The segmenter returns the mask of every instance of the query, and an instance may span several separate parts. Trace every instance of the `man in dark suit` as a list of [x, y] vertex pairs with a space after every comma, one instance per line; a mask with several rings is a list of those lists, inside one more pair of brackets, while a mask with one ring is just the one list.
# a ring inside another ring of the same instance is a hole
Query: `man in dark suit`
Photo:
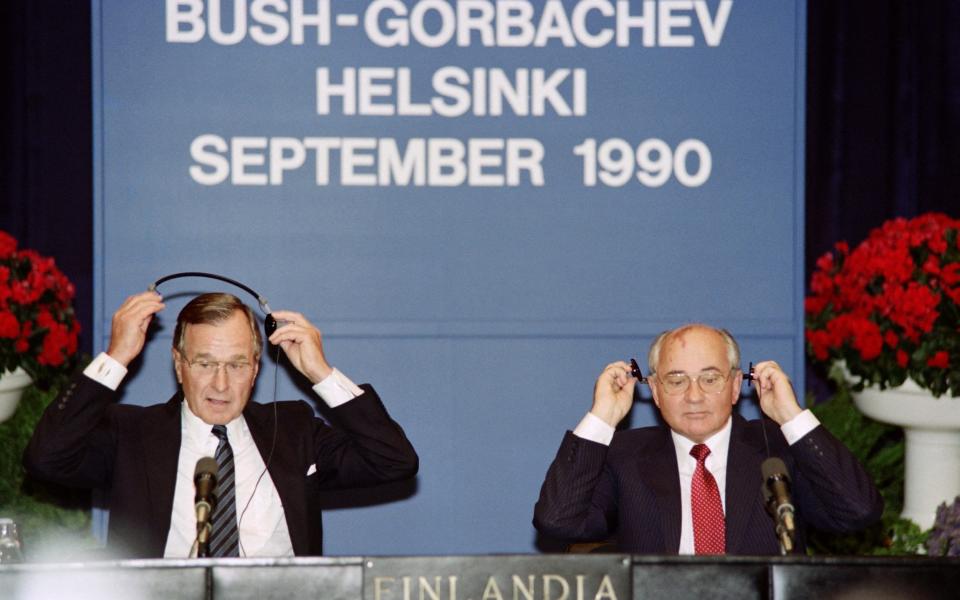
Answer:
[[293, 367], [309, 380], [315, 392], [331, 407], [333, 426], [317, 418], [306, 402], [281, 402], [266, 406], [249, 402], [258, 371], [263, 337], [251, 310], [231, 294], [206, 294], [196, 297], [179, 313], [171, 353], [180, 389], [168, 403], [145, 407], [117, 404], [117, 390], [131, 361], [141, 353], [151, 319], [165, 307], [159, 294], [151, 291], [129, 297], [113, 316], [110, 346], [70, 383], [45, 412], [23, 457], [27, 470], [36, 477], [71, 486], [108, 489], [110, 500], [109, 545], [117, 555], [128, 557], [186, 557], [196, 554], [197, 518], [194, 505], [194, 471], [199, 458], [217, 456], [220, 478], [219, 499], [211, 520], [222, 538], [210, 540], [211, 556], [269, 556], [318, 555], [323, 550], [319, 495], [325, 489], [359, 487], [414, 477], [418, 468], [418, 457], [399, 426], [391, 420], [372, 386], [358, 386], [326, 362], [320, 331], [301, 314], [282, 310], [272, 313], [281, 324], [268, 341], [281, 347]]
[[534, 524], [543, 533], [568, 541], [603, 540], [615, 536], [619, 551], [633, 553], [770, 555], [780, 553], [781, 547], [773, 518], [766, 510], [761, 463], [770, 456], [782, 458], [790, 474], [796, 525], [795, 551], [803, 553], [805, 527], [838, 532], [856, 531], [879, 520], [883, 501], [857, 459], [808, 412], [799, 407], [789, 379], [775, 362], [767, 361], [755, 365], [755, 382], [762, 412], [779, 427], [765, 419], [750, 422], [732, 412], [741, 392], [740, 349], [728, 332], [696, 323], [663, 333], [652, 344], [648, 359], [652, 397], [668, 427], [651, 427], [615, 432], [615, 428], [631, 409], [636, 381], [629, 364], [616, 361], [605, 368], [596, 382], [592, 409], [573, 432], [567, 432], [546, 476], [535, 511]]

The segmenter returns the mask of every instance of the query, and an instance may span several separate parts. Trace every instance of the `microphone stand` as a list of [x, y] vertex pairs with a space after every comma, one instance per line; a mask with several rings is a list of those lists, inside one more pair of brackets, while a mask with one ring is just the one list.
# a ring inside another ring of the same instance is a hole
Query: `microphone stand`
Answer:
[[794, 547], [793, 540], [788, 530], [782, 523], [778, 523], [776, 530], [779, 542], [781, 555], [786, 555], [793, 552]]
[[208, 543], [211, 535], [212, 528], [211, 519], [217, 503], [216, 489], [217, 481], [217, 463], [213, 457], [203, 457], [197, 463], [194, 478], [196, 492], [194, 508], [196, 516], [196, 534], [195, 541], [198, 559], [209, 557]]
[[197, 545], [197, 558], [208, 558], [209, 554], [208, 543], [211, 530], [211, 526], [209, 522], [205, 522], [202, 526], [198, 526], [198, 530], [196, 539]]
[[762, 492], [765, 498], [767, 512], [773, 517], [773, 519], [776, 525], [775, 530], [778, 540], [781, 555], [786, 555], [792, 553], [795, 547], [794, 542], [794, 529], [793, 516], [789, 510], [784, 510], [788, 506], [791, 511], [793, 505], [787, 505], [778, 509], [777, 502], [777, 498], [770, 489], [767, 480], [761, 486]]

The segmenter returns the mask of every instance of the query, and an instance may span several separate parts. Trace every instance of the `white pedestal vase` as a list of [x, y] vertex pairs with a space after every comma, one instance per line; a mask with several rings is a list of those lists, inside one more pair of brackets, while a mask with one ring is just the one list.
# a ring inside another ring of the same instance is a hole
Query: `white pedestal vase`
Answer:
[[32, 378], [21, 368], [19, 367], [12, 372], [4, 370], [0, 376], [0, 422], [4, 422], [12, 416], [16, 409], [24, 390], [32, 383]]
[[867, 416], [879, 421], [903, 427], [905, 434], [905, 480], [903, 517], [912, 520], [923, 529], [929, 529], [934, 523], [937, 507], [944, 502], [951, 503], [960, 493], [960, 398], [943, 395], [938, 399], [909, 379], [903, 385], [885, 390], [869, 387], [853, 395], [856, 406]]

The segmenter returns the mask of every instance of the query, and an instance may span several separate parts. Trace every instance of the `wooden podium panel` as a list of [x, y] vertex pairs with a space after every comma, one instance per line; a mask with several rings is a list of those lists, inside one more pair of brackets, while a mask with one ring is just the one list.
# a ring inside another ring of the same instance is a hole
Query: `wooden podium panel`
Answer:
[[892, 559], [880, 562], [863, 559], [856, 562], [837, 560], [824, 561], [812, 564], [795, 564], [773, 565], [772, 570], [772, 597], [785, 600], [798, 600], [812, 598], [827, 600], [886, 600], [890, 599], [935, 600], [960, 597], [960, 562], [929, 561], [906, 559]]
[[768, 597], [769, 581], [769, 563], [762, 558], [746, 559], [734, 557], [704, 560], [698, 557], [672, 557], [668, 559], [662, 557], [645, 556], [633, 558], [633, 600], [680, 600], [688, 597], [695, 591], [702, 593], [701, 597], [713, 600], [760, 600]]
[[362, 597], [363, 563], [359, 558], [304, 559], [266, 560], [253, 562], [249, 559], [234, 559], [218, 562], [211, 567], [211, 583], [210, 598], [228, 598], [232, 600], [285, 600], [293, 598], [305, 598], [329, 600], [353, 600]]

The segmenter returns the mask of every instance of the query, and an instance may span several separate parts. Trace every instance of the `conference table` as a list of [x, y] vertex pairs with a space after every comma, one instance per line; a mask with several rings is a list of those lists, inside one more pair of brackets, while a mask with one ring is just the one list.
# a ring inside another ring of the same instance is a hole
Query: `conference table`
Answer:
[[89, 599], [210, 599], [438, 600], [681, 600], [686, 598], [755, 599], [926, 599], [960, 598], [960, 558], [900, 557], [711, 557], [596, 554], [322, 557], [278, 559], [161, 559], [0, 565], [0, 596], [5, 600]]

